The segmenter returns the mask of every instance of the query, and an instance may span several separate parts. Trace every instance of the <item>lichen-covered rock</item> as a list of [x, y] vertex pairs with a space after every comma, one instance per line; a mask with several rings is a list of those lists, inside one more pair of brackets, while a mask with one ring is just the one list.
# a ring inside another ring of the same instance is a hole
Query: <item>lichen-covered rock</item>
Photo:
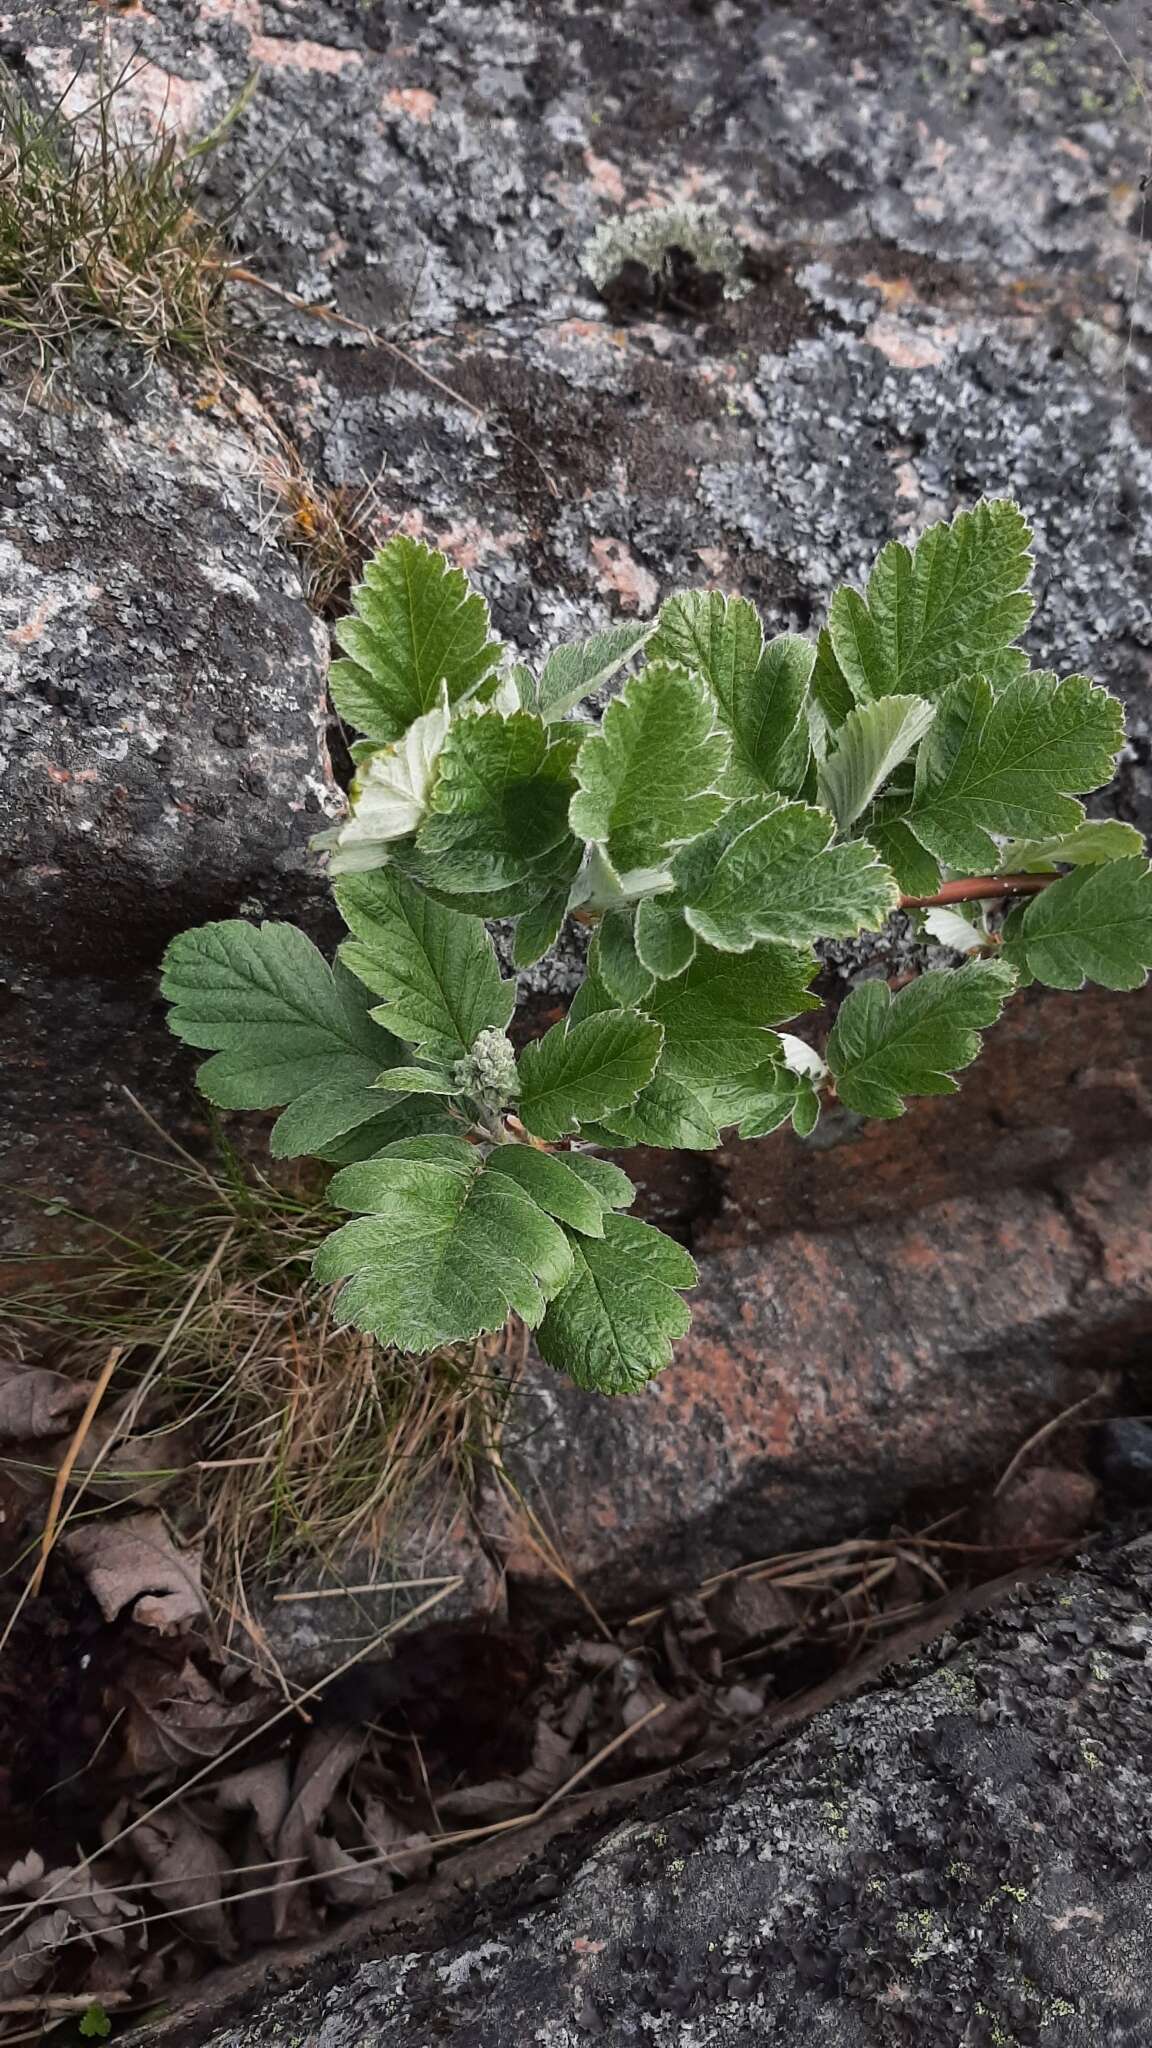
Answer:
[[146, 376], [124, 355], [96, 353], [43, 388], [9, 389], [0, 408], [0, 452], [4, 481], [0, 517], [0, 681], [5, 709], [0, 758], [0, 818], [5, 876], [0, 922], [0, 950], [19, 966], [57, 973], [123, 974], [155, 963], [164, 941], [187, 924], [236, 911], [247, 899], [269, 910], [300, 905], [318, 885], [306, 842], [336, 803], [325, 747], [326, 635], [305, 606], [295, 569], [267, 540], [253, 450], [242, 434], [196, 413], [162, 371]]
[[401, 1952], [402, 1928], [382, 1956], [351, 1955], [200, 2040], [208, 2048], [277, 2048], [303, 2039], [319, 2048], [427, 2048], [449, 2035], [458, 2048], [506, 2048], [510, 2042], [581, 2048], [589, 2039], [670, 2048], [787, 2048], [811, 2042], [834, 2048], [1140, 2048], [1152, 2032], [1147, 1956], [1152, 1942], [1152, 1860], [1146, 1822], [1152, 1791], [1152, 1551], [1147, 1540], [1003, 1600], [861, 1697], [820, 1714], [774, 1755], [663, 1795], [658, 1810], [615, 1829], [533, 1905], [534, 1872], [497, 1902], [483, 1898], [446, 1933], [424, 1927], [419, 1951]]

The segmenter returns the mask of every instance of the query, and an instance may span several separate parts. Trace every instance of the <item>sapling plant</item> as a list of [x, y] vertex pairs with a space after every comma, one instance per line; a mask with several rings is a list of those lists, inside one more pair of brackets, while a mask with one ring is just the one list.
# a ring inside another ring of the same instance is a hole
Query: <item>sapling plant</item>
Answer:
[[[1010, 994], [1034, 979], [1057, 989], [1138, 987], [1152, 962], [1152, 871], [1132, 825], [1087, 819], [1081, 797], [1110, 781], [1125, 737], [1121, 704], [1085, 677], [1033, 671], [1017, 643], [1031, 615], [1029, 529], [1013, 502], [986, 500], [908, 546], [889, 543], [863, 589], [837, 589], [818, 639], [766, 635], [748, 600], [696, 589], [670, 597], [653, 622], [623, 624], [528, 667], [493, 638], [486, 603], [438, 552], [398, 535], [370, 561], [339, 635], [330, 688], [339, 713], [359, 734], [347, 820], [324, 838], [345, 938], [332, 965], [293, 925], [226, 920], [183, 933], [167, 951], [163, 984], [177, 1035], [212, 1054], [198, 1075], [204, 1094], [225, 1109], [279, 1109], [270, 1148], [281, 1159], [309, 1154], [336, 1167], [329, 1198], [351, 1217], [316, 1252], [318, 1279], [341, 1284], [335, 1314], [392, 1346], [419, 1353], [500, 1328], [513, 1311], [534, 1329], [541, 1356], [586, 1389], [628, 1394], [665, 1366], [687, 1326], [695, 1267], [685, 1249], [627, 1212], [635, 1190], [608, 1153], [638, 1145], [709, 1150], [727, 1129], [756, 1140], [787, 1124], [809, 1135], [829, 1099], [872, 1119], [899, 1116], [909, 1097], [951, 1093]], [[867, 980], [843, 1001], [821, 1053], [781, 1027], [820, 1007], [811, 990], [819, 943], [877, 931], [901, 908], [958, 957], [899, 988]], [[588, 929], [586, 972], [565, 1019], [515, 1051], [516, 978], [503, 974], [486, 920], [511, 920], [514, 969], [541, 961], [572, 917]], [[611, 684], [615, 690], [598, 724], [580, 707]]]

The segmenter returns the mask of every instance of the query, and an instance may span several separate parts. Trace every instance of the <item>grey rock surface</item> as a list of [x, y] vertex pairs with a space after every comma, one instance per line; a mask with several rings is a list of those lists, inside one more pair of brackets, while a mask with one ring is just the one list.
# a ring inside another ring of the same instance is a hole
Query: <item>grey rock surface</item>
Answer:
[[590, 2039], [681, 2048], [794, 2048], [800, 2043], [855, 2048], [1141, 2048], [1152, 2033], [1147, 1957], [1152, 1939], [1152, 1868], [1146, 1822], [1152, 1787], [1152, 1551], [1148, 1540], [1016, 1593], [862, 1695], [820, 1714], [775, 1753], [670, 1792], [565, 1865], [555, 1854], [543, 1888], [537, 1872], [455, 1910], [452, 1925], [414, 1951], [346, 1955], [206, 2038], [203, 2048], [401, 2048], [428, 2048], [448, 2037], [461, 2048], [581, 2048]]
[[0, 821], [5, 879], [0, 917], [0, 950], [20, 966], [53, 973], [114, 975], [154, 966], [165, 940], [189, 924], [259, 901], [272, 914], [287, 901], [294, 909], [317, 886], [306, 843], [337, 804], [325, 747], [326, 634], [305, 606], [294, 566], [267, 540], [255, 453], [244, 436], [197, 413], [162, 370], [148, 374], [125, 352], [95, 350], [45, 387], [13, 385], [0, 404], [0, 460], [5, 481], [0, 516], [0, 703]]

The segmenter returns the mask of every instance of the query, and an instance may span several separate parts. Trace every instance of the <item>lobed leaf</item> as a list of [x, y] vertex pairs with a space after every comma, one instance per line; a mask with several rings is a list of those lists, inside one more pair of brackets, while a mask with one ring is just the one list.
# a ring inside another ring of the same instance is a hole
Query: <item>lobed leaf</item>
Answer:
[[540, 881], [550, 894], [563, 873], [570, 879], [579, 853], [568, 826], [568, 808], [574, 784], [571, 772], [580, 742], [579, 731], [551, 732], [539, 717], [521, 711], [506, 717], [492, 711], [458, 718], [451, 727], [440, 754], [439, 769], [428, 812], [417, 834], [416, 849], [422, 878], [440, 890], [458, 893], [523, 890], [525, 885]]
[[558, 647], [546, 660], [537, 685], [535, 706], [546, 721], [551, 722], [563, 717], [587, 696], [602, 688], [627, 664], [649, 637], [653, 629], [651, 622], [633, 622], [618, 625], [578, 643]]
[[794, 1072], [782, 1063], [767, 1062], [752, 1072], [715, 1085], [707, 1094], [710, 1105], [720, 1126], [738, 1125], [740, 1137], [750, 1140], [767, 1136], [790, 1120], [800, 1137], [809, 1135], [819, 1118], [820, 1100], [812, 1075]]
[[1001, 848], [998, 872], [1004, 873], [1048, 870], [1060, 864], [1079, 866], [1144, 856], [1144, 839], [1135, 827], [1115, 819], [1103, 820], [1089, 819], [1071, 832], [1039, 840], [1010, 840]]
[[391, 741], [400, 738], [413, 721], [434, 709], [444, 687], [450, 705], [470, 695], [496, 668], [504, 654], [500, 643], [490, 638], [488, 606], [459, 569], [452, 569], [443, 555], [406, 535], [396, 535], [371, 559], [352, 595], [353, 614], [337, 623], [336, 638], [349, 659], [335, 662], [330, 673], [330, 692], [340, 716], [374, 740]]
[[519, 1061], [520, 1089], [517, 1112], [528, 1131], [546, 1140], [556, 1139], [631, 1102], [652, 1078], [661, 1052], [662, 1034], [657, 1024], [633, 1011], [612, 1009], [574, 1023], [566, 1020], [526, 1047]]
[[400, 1050], [395, 1038], [371, 1019], [364, 989], [346, 969], [332, 969], [302, 932], [288, 924], [227, 920], [188, 930], [172, 941], [165, 954], [161, 987], [173, 1006], [168, 1020], [175, 1034], [189, 1044], [215, 1052], [198, 1070], [198, 1085], [209, 1100], [227, 1109], [264, 1109], [288, 1105], [270, 1136], [273, 1155], [286, 1158], [313, 1152], [380, 1114], [386, 1105], [373, 1085], [379, 1072]]
[[1122, 706], [1110, 694], [1079, 675], [1058, 682], [1051, 674], [1037, 673], [1015, 679], [996, 694], [985, 677], [969, 677], [944, 693], [934, 724], [918, 756], [915, 790], [903, 819], [928, 851], [957, 872], [977, 872], [1000, 859], [994, 835], [1040, 838], [1077, 831], [1084, 819], [1083, 807], [1072, 794], [1089, 791], [1110, 780], [1124, 736]]
[[807, 989], [816, 965], [812, 954], [778, 945], [760, 945], [745, 953], [733, 954], [701, 949], [681, 976], [658, 983], [644, 1005], [646, 1014], [661, 1024], [665, 1036], [660, 1072], [691, 1086], [711, 1084], [747, 1072], [777, 1054], [780, 1042], [768, 1027], [820, 1005]]
[[583, 1234], [602, 1238], [604, 1233], [604, 1215], [614, 1205], [605, 1201], [585, 1176], [574, 1170], [571, 1161], [524, 1145], [509, 1144], [496, 1147], [489, 1156], [488, 1171], [508, 1177], [548, 1215]]
[[552, 1298], [536, 1336], [541, 1357], [584, 1389], [614, 1394], [634, 1393], [671, 1361], [673, 1342], [687, 1331], [692, 1317], [679, 1291], [695, 1286], [698, 1276], [694, 1262], [680, 1246], [637, 1218], [613, 1214], [606, 1216], [604, 1238], [571, 1240], [573, 1272], [566, 1286]]
[[639, 963], [654, 977], [664, 980], [680, 975], [691, 961], [696, 951], [696, 936], [686, 922], [682, 908], [661, 896], [651, 896], [641, 900], [637, 907], [634, 926], [634, 940]]
[[1079, 989], [1087, 980], [1113, 990], [1130, 990], [1143, 986], [1152, 963], [1152, 872], [1142, 856], [1081, 866], [1031, 899], [1013, 923], [1005, 944], [1005, 956], [1029, 978], [1060, 989]]
[[361, 1214], [326, 1239], [315, 1255], [314, 1270], [320, 1282], [346, 1281], [335, 1304], [336, 1320], [370, 1331], [379, 1341], [418, 1353], [500, 1328], [513, 1310], [532, 1328], [542, 1319], [548, 1298], [565, 1285], [574, 1265], [566, 1232], [505, 1173], [488, 1171], [479, 1150], [458, 1139], [433, 1137], [400, 1142], [374, 1160], [344, 1170], [331, 1181], [330, 1200]]
[[653, 1079], [630, 1106], [605, 1115], [603, 1126], [611, 1142], [676, 1150], [713, 1150], [719, 1142], [719, 1126], [702, 1092], [658, 1070]]
[[928, 529], [913, 550], [894, 540], [883, 549], [868, 581], [866, 596], [847, 586], [834, 592], [829, 611], [829, 637], [837, 666], [859, 704], [890, 695], [912, 695], [935, 701], [959, 678], [979, 672], [1001, 683], [1026, 669], [1026, 657], [1013, 646], [1030, 618], [1034, 604], [1027, 588], [1031, 571], [1030, 532], [1018, 507], [1008, 499], [979, 502], [972, 510]]
[[728, 759], [728, 743], [716, 728], [713, 704], [699, 680], [687, 670], [667, 663], [650, 663], [607, 708], [600, 729], [584, 740], [576, 760], [577, 789], [568, 812], [572, 830], [584, 840], [601, 843], [618, 873], [659, 866], [671, 846], [691, 838], [719, 818], [726, 805], [716, 786]]
[[674, 903], [682, 909], [687, 924], [709, 945], [725, 951], [746, 951], [761, 940], [804, 946], [819, 937], [847, 937], [865, 928], [878, 930], [899, 900], [897, 883], [866, 841], [831, 844], [835, 825], [828, 812], [801, 804], [767, 804], [760, 798], [734, 804], [719, 824], [680, 852], [673, 861]]
[[731, 738], [731, 764], [725, 786], [731, 796], [764, 792], [796, 793], [802, 784], [809, 757], [809, 739], [804, 707], [815, 656], [811, 643], [796, 635], [782, 635], [765, 645], [762, 624], [754, 606], [744, 597], [727, 597], [719, 592], [687, 591], [669, 599], [661, 609], [656, 631], [649, 646], [649, 659], [679, 663], [703, 676], [716, 702], [724, 726]]
[[617, 911], [605, 915], [589, 949], [588, 970], [601, 978], [613, 997], [623, 1006], [642, 1005], [644, 999], [651, 991], [654, 978], [639, 959], [636, 950], [633, 919], [626, 913]]
[[871, 1117], [892, 1118], [903, 1113], [905, 1096], [956, 1093], [951, 1073], [972, 1063], [980, 1049], [979, 1031], [994, 1023], [1016, 981], [1011, 969], [999, 961], [979, 961], [948, 971], [926, 973], [893, 996], [884, 982], [869, 982], [856, 989], [842, 1006], [828, 1043], [827, 1060], [844, 1106]]
[[849, 711], [835, 735], [835, 748], [820, 764], [817, 783], [820, 802], [832, 811], [840, 831], [845, 831], [860, 818], [894, 770], [905, 761], [929, 729], [935, 716], [935, 707], [921, 698], [890, 695]]
[[433, 1060], [454, 1060], [465, 1056], [482, 1030], [506, 1028], [515, 1005], [515, 983], [502, 981], [492, 943], [479, 919], [443, 907], [390, 868], [344, 879], [335, 888], [337, 906], [355, 936], [341, 947], [341, 957], [366, 985], [385, 999], [377, 1014], [403, 1039]]

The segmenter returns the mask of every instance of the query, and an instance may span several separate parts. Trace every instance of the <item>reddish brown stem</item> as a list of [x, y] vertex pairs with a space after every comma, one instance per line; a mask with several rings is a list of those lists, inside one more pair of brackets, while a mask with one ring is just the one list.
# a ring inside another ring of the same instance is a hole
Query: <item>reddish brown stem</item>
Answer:
[[902, 909], [936, 907], [958, 902], [1034, 894], [1044, 890], [1058, 876], [1017, 874], [994, 877], [987, 876], [954, 881], [943, 885], [937, 893], [929, 895], [902, 895], [899, 902]]

